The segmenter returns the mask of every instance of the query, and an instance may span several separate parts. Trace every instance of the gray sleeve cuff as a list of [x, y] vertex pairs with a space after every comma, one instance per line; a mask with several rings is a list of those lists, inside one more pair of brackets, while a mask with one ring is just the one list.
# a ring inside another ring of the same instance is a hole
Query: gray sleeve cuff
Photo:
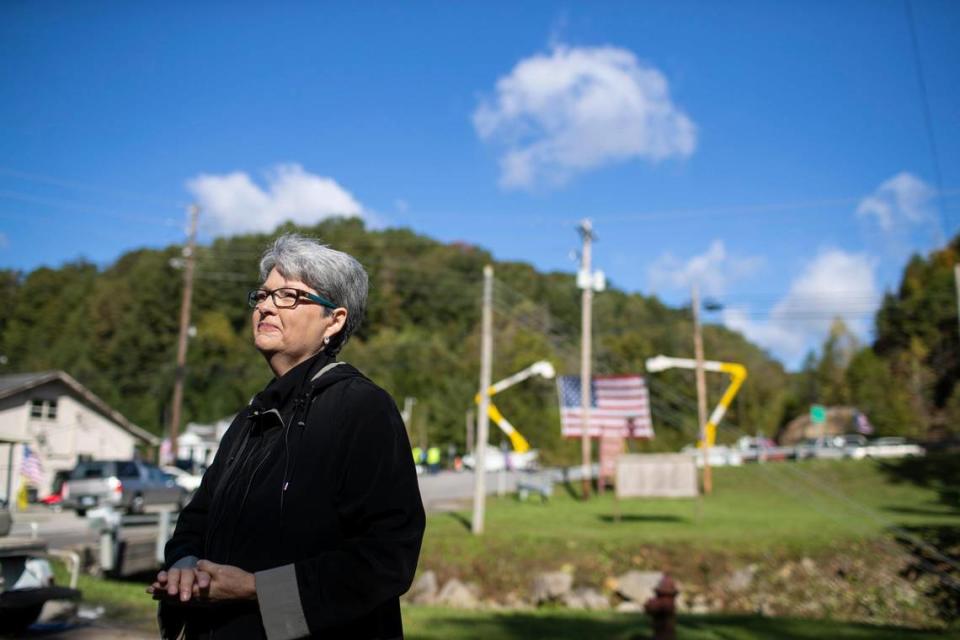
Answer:
[[268, 640], [292, 640], [310, 635], [310, 633], [302, 606], [297, 582], [295, 564], [289, 564], [255, 573], [257, 598], [264, 628]]
[[191, 555], [179, 559], [170, 566], [170, 570], [171, 569], [196, 568], [198, 561], [198, 557]]

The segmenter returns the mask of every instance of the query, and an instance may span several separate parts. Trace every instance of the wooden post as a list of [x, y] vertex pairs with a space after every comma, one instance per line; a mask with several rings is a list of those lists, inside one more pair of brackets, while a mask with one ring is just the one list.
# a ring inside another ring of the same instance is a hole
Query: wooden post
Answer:
[[704, 358], [701, 326], [700, 321], [700, 304], [699, 287], [695, 282], [692, 287], [692, 312], [693, 312], [696, 384], [697, 393], [699, 429], [703, 459], [703, 477], [704, 493], [709, 496], [712, 492], [712, 475], [709, 458], [710, 452], [709, 435], [706, 428], [707, 420], [707, 394], [703, 362]]
[[177, 461], [178, 447], [177, 442], [180, 426], [188, 340], [190, 322], [195, 256], [195, 247], [199, 207], [191, 204], [190, 211], [190, 223], [188, 241], [183, 253], [185, 261], [184, 272], [184, 282], [180, 318], [174, 390], [171, 409], [170, 432], [170, 443], [173, 460]]
[[592, 275], [592, 225], [590, 219], [584, 219], [579, 227], [583, 243], [580, 277], [582, 288], [581, 377], [581, 425], [582, 431], [581, 444], [582, 466], [582, 494], [584, 499], [589, 499], [591, 492], [591, 441], [589, 432], [591, 404], [592, 313], [592, 298], [593, 294]]
[[492, 327], [493, 266], [486, 265], [483, 272], [484, 280], [483, 297], [480, 386], [479, 393], [481, 398], [477, 415], [477, 440], [475, 446], [475, 464], [474, 503], [472, 523], [472, 532], [477, 535], [483, 534], [484, 525], [486, 490], [485, 486], [486, 474], [486, 455], [489, 425], [489, 407], [490, 401], [488, 390], [491, 385], [493, 340]]

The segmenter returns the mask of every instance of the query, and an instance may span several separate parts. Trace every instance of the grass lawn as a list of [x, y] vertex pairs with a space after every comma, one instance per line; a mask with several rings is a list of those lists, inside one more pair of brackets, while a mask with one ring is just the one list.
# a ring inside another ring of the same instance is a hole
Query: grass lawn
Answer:
[[870, 539], [886, 535], [889, 526], [941, 525], [960, 526], [960, 512], [939, 503], [936, 489], [891, 482], [877, 462], [851, 460], [769, 464], [714, 469], [714, 494], [700, 499], [633, 499], [620, 501], [621, 522], [614, 522], [615, 502], [610, 492], [586, 502], [575, 499], [559, 486], [549, 504], [521, 503], [512, 498], [489, 500], [483, 538], [464, 536], [471, 512], [435, 515], [430, 518], [425, 546], [429, 550], [453, 544], [465, 551], [484, 548], [492, 542], [508, 540], [513, 544], [542, 546], [559, 543], [597, 549], [606, 546], [691, 544], [702, 550], [757, 551], [786, 547], [811, 552], [843, 542]]
[[[157, 605], [145, 591], [148, 583], [129, 580], [115, 580], [98, 578], [80, 573], [77, 587], [82, 593], [82, 605], [92, 607], [103, 606], [105, 610], [103, 617], [118, 625], [147, 630], [157, 630], [156, 615]], [[52, 561], [57, 583], [61, 585], [69, 585], [69, 573], [60, 561]]]
[[[404, 611], [405, 635], [410, 640], [459, 640], [584, 639], [637, 640], [651, 637], [650, 625], [643, 615], [633, 614], [540, 610], [529, 612], [474, 612], [428, 607], [406, 607]], [[838, 622], [728, 615], [708, 615], [704, 616], [680, 616], [676, 635], [684, 640], [808, 640], [837, 639], [888, 640], [918, 638], [958, 638], [960, 632], [926, 631]]]

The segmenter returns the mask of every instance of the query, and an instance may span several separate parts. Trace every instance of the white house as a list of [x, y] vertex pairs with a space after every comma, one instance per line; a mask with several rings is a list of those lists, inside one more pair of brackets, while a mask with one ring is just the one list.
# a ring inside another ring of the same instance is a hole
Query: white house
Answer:
[[16, 496], [24, 479], [22, 472], [23, 457], [26, 445], [39, 459], [39, 471], [34, 464], [32, 474], [36, 480], [27, 483], [36, 487], [38, 496], [42, 498], [50, 493], [52, 482], [57, 471], [72, 469], [80, 459], [132, 459], [137, 444], [158, 445], [158, 438], [129, 421], [65, 372], [49, 371], [0, 376], [0, 494]]
[[[182, 461], [189, 460], [199, 467], [207, 467], [212, 463], [224, 434], [234, 419], [234, 416], [228, 416], [212, 424], [188, 423], [183, 434], [177, 438], [177, 458]], [[165, 439], [161, 450], [169, 451], [169, 440]]]

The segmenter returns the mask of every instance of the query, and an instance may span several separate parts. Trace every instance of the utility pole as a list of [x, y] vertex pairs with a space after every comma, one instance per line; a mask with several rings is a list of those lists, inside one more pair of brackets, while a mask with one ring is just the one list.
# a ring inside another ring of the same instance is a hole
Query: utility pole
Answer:
[[583, 219], [578, 229], [582, 237], [581, 269], [578, 275], [578, 285], [582, 290], [581, 374], [581, 417], [582, 433], [581, 442], [582, 464], [582, 495], [585, 500], [591, 496], [591, 463], [592, 455], [589, 429], [590, 423], [591, 396], [592, 320], [593, 278], [592, 273], [592, 243], [593, 237], [592, 222], [588, 219]]
[[466, 453], [474, 453], [474, 433], [475, 423], [474, 410], [471, 408], [466, 410], [466, 434], [465, 445]]
[[958, 317], [958, 323], [960, 323], [960, 263], [954, 265], [955, 285], [957, 293]]
[[404, 399], [404, 404], [403, 409], [401, 412], [401, 416], [405, 426], [409, 440], [412, 442], [414, 441], [412, 427], [412, 413], [414, 406], [416, 403], [416, 397], [406, 396]]
[[183, 251], [184, 263], [184, 280], [182, 297], [175, 378], [169, 429], [171, 450], [174, 461], [177, 457], [177, 442], [181, 416], [189, 328], [190, 322], [195, 256], [195, 247], [198, 217], [200, 209], [194, 204], [189, 207], [190, 223], [187, 244]]
[[492, 381], [493, 336], [492, 317], [493, 282], [493, 266], [485, 265], [483, 272], [484, 279], [483, 292], [481, 357], [480, 387], [479, 389], [480, 399], [477, 415], [477, 437], [475, 446], [474, 491], [474, 503], [472, 523], [472, 531], [476, 536], [483, 533], [484, 523], [486, 488], [486, 457], [489, 423], [489, 408], [490, 400], [488, 391]]
[[702, 334], [700, 319], [700, 299], [698, 283], [693, 283], [692, 288], [692, 307], [694, 330], [695, 367], [699, 429], [700, 439], [704, 462], [703, 467], [703, 481], [704, 493], [708, 495], [712, 493], [712, 475], [709, 458], [710, 452], [710, 445], [706, 431], [707, 411], [706, 383], [705, 379]]

